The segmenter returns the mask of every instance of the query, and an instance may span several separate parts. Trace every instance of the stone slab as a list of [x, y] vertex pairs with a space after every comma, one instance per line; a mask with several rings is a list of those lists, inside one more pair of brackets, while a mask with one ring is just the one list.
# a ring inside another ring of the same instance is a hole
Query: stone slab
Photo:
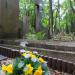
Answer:
[[2, 55], [0, 55], [0, 61], [6, 59], [8, 58]]

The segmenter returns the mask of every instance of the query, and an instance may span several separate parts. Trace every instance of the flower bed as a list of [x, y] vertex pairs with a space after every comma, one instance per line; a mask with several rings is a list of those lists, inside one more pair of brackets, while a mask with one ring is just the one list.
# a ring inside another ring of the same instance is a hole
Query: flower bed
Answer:
[[2, 64], [2, 68], [0, 69], [2, 69], [2, 73], [4, 73], [1, 75], [5, 74], [3, 75], [48, 75], [48, 71], [47, 62], [42, 58], [41, 58], [37, 52], [26, 51], [22, 50], [21, 52], [21, 56], [14, 59], [12, 63], [8, 64]]

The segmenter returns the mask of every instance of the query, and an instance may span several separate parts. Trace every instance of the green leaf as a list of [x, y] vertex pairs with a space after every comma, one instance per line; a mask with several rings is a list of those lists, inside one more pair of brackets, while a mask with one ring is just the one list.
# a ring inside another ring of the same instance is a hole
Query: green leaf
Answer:
[[18, 63], [18, 68], [22, 68], [24, 65], [23, 61], [20, 61], [19, 65]]

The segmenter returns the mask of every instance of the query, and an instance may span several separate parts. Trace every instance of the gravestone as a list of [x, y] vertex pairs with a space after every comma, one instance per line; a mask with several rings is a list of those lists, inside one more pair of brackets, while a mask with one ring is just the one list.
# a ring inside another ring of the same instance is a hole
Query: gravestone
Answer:
[[0, 0], [0, 36], [3, 38], [8, 38], [17, 37], [18, 30], [19, 26], [18, 28], [19, 22], [19, 0]]

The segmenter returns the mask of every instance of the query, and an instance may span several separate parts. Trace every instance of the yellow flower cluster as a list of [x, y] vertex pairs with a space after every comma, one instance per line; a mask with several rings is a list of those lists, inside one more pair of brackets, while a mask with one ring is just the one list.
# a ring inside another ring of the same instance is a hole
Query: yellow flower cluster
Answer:
[[21, 55], [25, 57], [28, 53], [29, 54], [31, 58], [36, 58], [36, 55], [33, 55], [33, 53], [29, 51], [27, 51]]
[[13, 72], [13, 68], [12, 64], [10, 64], [7, 66], [3, 64], [2, 67], [2, 71], [7, 72], [10, 74], [14, 73]]
[[32, 58], [36, 58], [42, 63], [46, 62], [45, 61], [43, 58], [39, 57], [39, 58], [31, 52], [29, 51], [26, 52], [21, 55], [25, 57], [25, 55], [26, 57], [28, 53], [29, 55], [29, 57]]
[[[27, 66], [27, 70], [24, 71], [24, 74], [27, 75], [32, 75], [32, 74], [35, 75], [42, 75], [43, 73], [41, 66], [37, 68], [39, 69], [35, 70], [34, 74], [33, 74], [33, 70], [34, 68], [30, 65], [32, 64], [28, 64]], [[26, 52], [21, 55], [25, 57], [28, 53], [30, 56], [30, 58], [36, 58], [39, 62], [44, 63], [46, 61], [44, 59], [40, 57], [38, 58], [36, 55], [29, 51]]]
[[[23, 75], [43, 75], [43, 70], [42, 70], [42, 67], [41, 64], [44, 64], [45, 63], [45, 60], [42, 57], [40, 57], [34, 53], [29, 51], [25, 51], [22, 55], [23, 56], [23, 59], [28, 59], [28, 60], [24, 60], [24, 63], [23, 60], [21, 62], [17, 63], [19, 65], [19, 63], [20, 63], [20, 65], [23, 67], [19, 68], [19, 69], [21, 69], [23, 73]], [[12, 64], [10, 64], [6, 66], [6, 65], [3, 64], [2, 66], [2, 71], [7, 72], [8, 74], [13, 74], [13, 70], [14, 69]], [[36, 67], [37, 63], [39, 63], [39, 65], [37, 66], [37, 69], [35, 68]], [[30, 61], [31, 63], [29, 63]], [[38, 62], [36, 63], [36, 62]], [[33, 65], [35, 65], [33, 66]], [[20, 60], [21, 60], [21, 59]], [[22, 62], [22, 63], [21, 62]], [[27, 63], [28, 62], [28, 63]], [[18, 68], [18, 67], [17, 67]], [[15, 70], [16, 71], [16, 70]], [[18, 70], [17, 71], [18, 71]]]
[[41, 66], [39, 67], [38, 68], [34, 73], [34, 74], [33, 73], [33, 68], [30, 63], [29, 65], [28, 63], [27, 68], [28, 69], [24, 71], [24, 75], [32, 75], [33, 74], [34, 75], [42, 75], [43, 73]]

